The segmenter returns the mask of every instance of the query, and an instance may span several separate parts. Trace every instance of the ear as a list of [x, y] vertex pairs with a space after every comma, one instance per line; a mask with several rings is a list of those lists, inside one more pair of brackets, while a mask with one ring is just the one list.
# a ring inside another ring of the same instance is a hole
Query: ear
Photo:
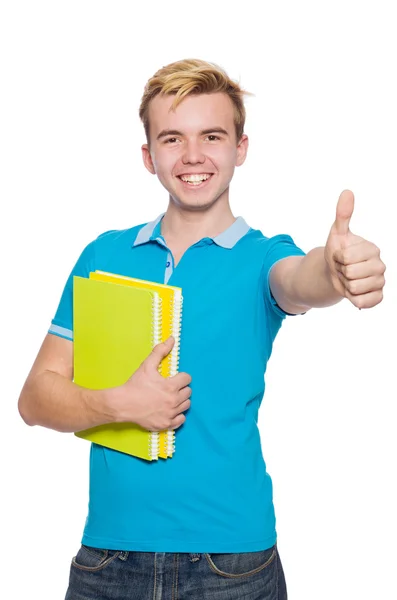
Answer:
[[237, 146], [237, 153], [236, 166], [241, 166], [245, 161], [248, 149], [249, 142], [247, 134], [243, 134]]
[[141, 148], [142, 152], [142, 156], [144, 164], [147, 169], [151, 174], [155, 174], [156, 173], [155, 169], [148, 144], [143, 144]]

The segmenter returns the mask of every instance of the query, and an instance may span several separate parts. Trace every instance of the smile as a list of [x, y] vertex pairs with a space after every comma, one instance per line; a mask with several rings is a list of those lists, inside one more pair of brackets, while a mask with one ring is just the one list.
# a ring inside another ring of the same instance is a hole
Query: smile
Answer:
[[194, 188], [203, 187], [210, 180], [213, 174], [204, 173], [202, 174], [193, 174], [189, 175], [189, 174], [178, 176], [184, 187], [196, 187]]

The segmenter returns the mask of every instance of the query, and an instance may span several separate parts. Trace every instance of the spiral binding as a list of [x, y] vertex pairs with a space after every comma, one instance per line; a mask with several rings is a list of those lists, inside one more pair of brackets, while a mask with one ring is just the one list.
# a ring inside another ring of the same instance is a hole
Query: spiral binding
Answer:
[[175, 451], [175, 434], [174, 430], [168, 430], [167, 433], [166, 440], [166, 444], [167, 456], [171, 456]]
[[172, 330], [175, 343], [168, 357], [170, 371], [170, 375], [173, 376], [177, 374], [179, 366], [179, 354], [181, 339], [182, 316], [183, 300], [181, 293], [176, 291], [171, 306]]
[[151, 432], [151, 434], [149, 437], [149, 454], [152, 460], [158, 460], [159, 450], [159, 433], [157, 432]]
[[[153, 301], [152, 305], [153, 311], [152, 338], [152, 348], [161, 342], [162, 322], [162, 299], [157, 292], [153, 292]], [[159, 436], [159, 432], [151, 432], [151, 435], [149, 437], [149, 455], [152, 460], [158, 460], [160, 441]], [[158, 369], [160, 372], [160, 365]]]
[[[174, 346], [167, 358], [169, 368], [170, 376], [173, 376], [177, 374], [179, 367], [180, 346], [181, 340], [182, 317], [183, 301], [183, 297], [180, 290], [175, 290], [171, 304], [172, 334], [175, 340]], [[167, 430], [166, 445], [167, 456], [172, 456], [175, 450], [175, 430]]]

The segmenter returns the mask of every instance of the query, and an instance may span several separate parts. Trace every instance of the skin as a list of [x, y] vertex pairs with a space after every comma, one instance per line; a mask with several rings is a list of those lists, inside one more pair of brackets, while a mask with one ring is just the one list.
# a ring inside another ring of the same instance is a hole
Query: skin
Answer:
[[[248, 148], [248, 138], [245, 134], [237, 141], [235, 130], [233, 104], [225, 93], [187, 96], [174, 111], [170, 109], [174, 96], [156, 96], [149, 105], [150, 143], [142, 146], [143, 162], [151, 174], [156, 175], [169, 194], [169, 204], [162, 222], [162, 233], [177, 263], [187, 248], [204, 237], [217, 235], [229, 227], [235, 220], [229, 205], [229, 186], [236, 167], [244, 163]], [[150, 430], [159, 430], [178, 427], [186, 420], [183, 414], [190, 406], [191, 376], [182, 372], [168, 379], [159, 376], [158, 365], [172, 348], [173, 338], [159, 345], [125, 384], [110, 390], [87, 390], [73, 384], [73, 342], [48, 334], [45, 339], [21, 393], [18, 406], [22, 417], [30, 425], [40, 425], [61, 431], [76, 431], [101, 424], [115, 422], [135, 422]], [[271, 291], [279, 306], [289, 313], [300, 313], [334, 304], [346, 297], [357, 308], [372, 308], [382, 301], [386, 267], [380, 257], [380, 250], [375, 244], [350, 232], [350, 223], [354, 208], [354, 195], [349, 189], [341, 193], [336, 208], [336, 218], [331, 227], [325, 246], [312, 249], [304, 256], [291, 256], [277, 262], [270, 271]], [[184, 173], [211, 173], [212, 177], [202, 189], [184, 185], [177, 176]], [[158, 138], [164, 129], [177, 130], [181, 133]], [[213, 128], [223, 128], [224, 134], [216, 133]]]
[[[144, 165], [152, 175], [156, 175], [169, 194], [169, 204], [162, 223], [162, 233], [170, 247], [186, 248], [205, 236], [215, 236], [229, 227], [235, 220], [229, 205], [229, 185], [236, 167], [244, 163], [248, 148], [248, 136], [244, 135], [237, 141], [234, 120], [234, 109], [230, 98], [224, 93], [187, 96], [177, 107], [175, 111], [170, 110], [174, 96], [156, 96], [149, 105], [150, 143], [142, 145], [142, 154]], [[203, 189], [188, 188], [179, 180], [178, 175], [192, 173], [211, 173], [212, 177]], [[163, 130], [179, 131], [180, 135], [173, 134], [158, 138]], [[226, 133], [214, 132], [215, 128], [222, 128]], [[211, 130], [207, 134], [201, 132]]]
[[[240, 140], [236, 139], [233, 104], [225, 93], [214, 93], [188, 96], [172, 111], [171, 107], [174, 95], [156, 96], [149, 105], [150, 142], [141, 146], [144, 165], [152, 175], [156, 175], [169, 194], [169, 204], [162, 222], [162, 234], [177, 263], [187, 248], [203, 237], [217, 235], [229, 227], [235, 220], [229, 205], [229, 186], [234, 174], [235, 167], [244, 164], [248, 148], [248, 137], [244, 134]], [[278, 304], [288, 312], [294, 313], [305, 312], [311, 308], [329, 306], [346, 297], [357, 308], [369, 308], [377, 305], [383, 298], [385, 264], [381, 261], [379, 248], [371, 242], [351, 233], [349, 226], [354, 207], [354, 196], [350, 190], [344, 190], [338, 199], [335, 221], [331, 228], [325, 246], [311, 250], [306, 257], [288, 257], [274, 266], [271, 275], [271, 287]], [[212, 173], [211, 181], [202, 188], [186, 187], [177, 176], [191, 173]], [[216, 133], [214, 128], [222, 128], [226, 133]], [[166, 130], [175, 132], [165, 136], [160, 134]]]
[[329, 269], [331, 280], [335, 290], [342, 296], [347, 298], [353, 305], [359, 308], [370, 308], [375, 306], [383, 300], [383, 288], [385, 284], [385, 279], [384, 275], [386, 267], [380, 257], [380, 249], [373, 243], [351, 232], [350, 223], [354, 209], [354, 196], [350, 190], [345, 190], [340, 196], [337, 206], [335, 221], [331, 228], [325, 247], [324, 256]]

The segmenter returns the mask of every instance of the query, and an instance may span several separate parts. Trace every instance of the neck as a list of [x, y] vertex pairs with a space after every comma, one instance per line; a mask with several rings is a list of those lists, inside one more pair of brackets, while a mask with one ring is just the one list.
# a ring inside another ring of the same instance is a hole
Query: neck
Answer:
[[218, 201], [208, 209], [200, 210], [187, 210], [177, 206], [171, 200], [161, 223], [161, 233], [167, 243], [176, 242], [180, 245], [190, 246], [204, 237], [215, 237], [227, 229], [234, 223], [236, 219], [233, 215], [228, 202], [222, 206]]

